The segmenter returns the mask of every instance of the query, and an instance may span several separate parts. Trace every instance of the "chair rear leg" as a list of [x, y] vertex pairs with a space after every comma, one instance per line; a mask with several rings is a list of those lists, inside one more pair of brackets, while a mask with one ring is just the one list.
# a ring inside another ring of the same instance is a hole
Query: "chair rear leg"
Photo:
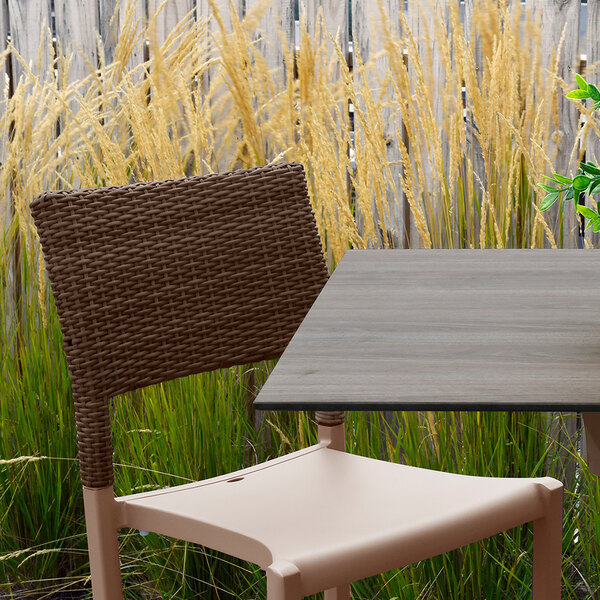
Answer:
[[350, 584], [344, 584], [331, 589], [325, 590], [324, 596], [324, 600], [351, 600], [351, 588]]
[[83, 488], [88, 544], [92, 585], [93, 600], [123, 600], [123, 592], [119, 558], [117, 506], [114, 497], [113, 486], [103, 488]]
[[562, 544], [562, 513], [563, 507], [562, 486], [557, 486], [549, 490], [549, 497], [548, 508], [545, 516], [534, 521], [533, 533], [534, 537], [533, 560], [533, 600], [561, 600]]

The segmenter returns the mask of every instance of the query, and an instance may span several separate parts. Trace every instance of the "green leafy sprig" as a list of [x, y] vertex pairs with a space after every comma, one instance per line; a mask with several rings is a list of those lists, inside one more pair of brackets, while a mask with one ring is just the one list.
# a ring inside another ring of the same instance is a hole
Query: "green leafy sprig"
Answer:
[[[562, 195], [562, 204], [579, 197], [580, 194], [592, 195], [600, 192], [600, 167], [591, 162], [580, 162], [577, 176], [572, 179], [554, 172], [552, 177], [544, 177], [559, 187], [554, 187], [543, 184], [537, 184], [548, 193], [543, 200], [540, 207], [541, 211], [548, 210]], [[575, 74], [579, 88], [568, 93], [566, 97], [570, 99], [592, 99], [594, 111], [600, 109], [600, 91], [595, 85], [587, 83], [581, 75]], [[594, 232], [600, 231], [600, 200], [597, 200], [595, 209], [575, 203], [579, 213], [589, 220], [587, 228], [592, 227]]]
[[587, 83], [585, 79], [577, 73], [576, 78], [579, 88], [568, 93], [566, 97], [570, 99], [590, 99], [594, 101], [593, 110], [600, 109], [600, 90], [595, 85]]

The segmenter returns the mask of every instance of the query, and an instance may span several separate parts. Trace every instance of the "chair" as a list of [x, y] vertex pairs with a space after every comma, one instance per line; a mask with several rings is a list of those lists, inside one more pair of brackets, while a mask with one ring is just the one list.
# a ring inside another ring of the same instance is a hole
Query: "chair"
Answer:
[[94, 189], [46, 192], [31, 205], [60, 319], [73, 390], [94, 600], [122, 599], [117, 530], [135, 528], [187, 540], [251, 561], [266, 571], [268, 600], [295, 600], [325, 589], [327, 600], [349, 599], [350, 582], [454, 549], [524, 523], [534, 522], [534, 600], [560, 599], [562, 508], [562, 484], [551, 478], [501, 479], [455, 475], [345, 454], [342, 414], [317, 412], [319, 440], [316, 445], [270, 461], [209, 480], [122, 497], [114, 497], [109, 405], [113, 396], [152, 384], [204, 371], [279, 357], [326, 281], [327, 273], [301, 164], [280, 164], [206, 176]]

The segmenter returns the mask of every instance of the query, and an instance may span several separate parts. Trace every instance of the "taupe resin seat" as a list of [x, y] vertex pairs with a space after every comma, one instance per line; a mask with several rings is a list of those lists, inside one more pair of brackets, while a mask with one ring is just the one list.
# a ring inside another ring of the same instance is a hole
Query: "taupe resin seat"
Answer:
[[560, 599], [562, 508], [562, 485], [552, 478], [498, 479], [447, 474], [345, 454], [342, 413], [317, 413], [319, 444], [253, 467], [197, 483], [123, 497], [114, 498], [109, 406], [113, 396], [157, 382], [204, 371], [279, 357], [328, 277], [301, 165], [281, 164], [208, 176], [96, 189], [44, 193], [31, 204], [60, 318], [73, 387], [94, 599], [122, 599], [117, 534], [121, 527], [137, 528], [184, 539], [252, 561], [266, 570], [268, 600], [292, 600], [326, 589], [326, 600], [349, 598], [349, 582], [439, 554], [527, 522], [534, 522], [534, 600]]

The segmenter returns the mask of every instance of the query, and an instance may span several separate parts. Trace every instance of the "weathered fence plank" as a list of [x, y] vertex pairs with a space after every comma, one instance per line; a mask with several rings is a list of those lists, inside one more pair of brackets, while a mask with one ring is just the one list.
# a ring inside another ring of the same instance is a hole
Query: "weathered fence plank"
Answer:
[[[405, 222], [405, 201], [401, 184], [401, 155], [398, 143], [398, 133], [402, 131], [402, 119], [397, 109], [391, 101], [390, 82], [386, 79], [389, 75], [389, 61], [384, 51], [384, 34], [382, 25], [383, 21], [393, 34], [399, 34], [399, 4], [394, 0], [383, 0], [381, 4], [366, 0], [354, 0], [352, 7], [353, 39], [355, 51], [359, 53], [363, 64], [372, 63], [372, 69], [362, 74], [357, 72], [355, 63], [354, 77], [360, 87], [370, 89], [378, 105], [380, 122], [370, 122], [368, 129], [382, 137], [378, 141], [383, 147], [386, 163], [381, 165], [390, 181], [386, 190], [380, 190], [381, 196], [373, 195], [371, 209], [376, 220], [381, 223], [380, 246], [403, 247], [405, 243], [405, 227], [410, 227], [410, 223]], [[361, 110], [364, 114], [366, 107], [362, 102], [355, 110], [355, 134], [358, 137], [367, 133], [361, 130]]]
[[[600, 0], [588, 0], [587, 11], [587, 27], [586, 38], [583, 45], [584, 52], [586, 56], [585, 76], [588, 81], [596, 85], [600, 85]], [[587, 138], [585, 142], [585, 160], [600, 164], [600, 136], [597, 132], [590, 128], [587, 133]], [[600, 248], [600, 233], [594, 233], [591, 228], [584, 231], [585, 241], [596, 248]], [[595, 201], [599, 196], [593, 198], [586, 198], [586, 205], [596, 207]], [[600, 111], [596, 111], [592, 118], [600, 125]]]
[[[294, 44], [294, 30], [295, 26], [294, 17], [294, 0], [279, 0], [270, 2], [262, 14], [259, 31], [256, 32], [257, 48], [262, 55], [270, 71], [277, 71], [274, 75], [276, 81], [281, 82], [285, 81], [287, 70], [293, 69], [293, 65], [285, 65], [284, 44]], [[246, 9], [247, 13], [264, 3], [261, 0], [246, 0]]]
[[218, 10], [224, 23], [226, 29], [230, 31], [231, 29], [231, 20], [230, 5], [232, 5], [237, 14], [240, 19], [244, 17], [244, 6], [245, 0], [219, 0], [196, 0], [196, 13], [198, 19], [212, 17], [211, 26], [212, 31], [218, 31], [218, 26], [213, 16], [213, 10], [211, 6], [211, 1], [212, 1]]
[[[426, 127], [437, 133], [426, 141], [427, 131], [423, 131], [423, 136], [414, 136], [413, 141], [419, 141], [420, 147], [412, 146], [410, 150], [412, 159], [421, 163], [423, 174], [421, 189], [415, 191], [415, 197], [421, 199], [431, 212], [436, 212], [439, 205], [439, 195], [435, 192], [440, 183], [436, 183], [434, 173], [438, 169], [434, 147], [441, 143], [440, 152], [447, 155], [441, 157], [444, 165], [448, 164], [447, 156], [448, 148], [442, 124], [443, 118], [443, 95], [446, 82], [446, 76], [440, 46], [441, 39], [446, 39], [446, 34], [437, 30], [449, 22], [449, 13], [448, 0], [408, 0], [407, 21], [417, 46], [417, 59], [420, 63], [423, 80], [419, 81], [418, 72], [409, 55], [409, 70], [413, 84], [413, 93], [421, 95], [423, 100], [430, 103], [429, 109], [421, 109], [420, 114]], [[416, 228], [411, 228], [411, 247], [417, 247], [423, 243]], [[434, 244], [439, 243], [434, 231], [430, 231]], [[429, 123], [430, 115], [434, 118], [435, 124]], [[441, 131], [441, 138], [437, 135]]]
[[[314, 39], [319, 12], [322, 11], [324, 24], [326, 29], [336, 40], [344, 57], [348, 57], [349, 37], [349, 16], [348, 3], [340, 0], [313, 0], [307, 2], [304, 7], [306, 16], [306, 25], [309, 35]], [[329, 54], [331, 55], [332, 51], [332, 44], [328, 41]], [[301, 11], [303, 4], [301, 1]]]
[[464, 26], [465, 36], [468, 42], [474, 58], [475, 62], [478, 66], [482, 64], [482, 42], [481, 37], [474, 28], [474, 16], [475, 8], [474, 4], [475, 0], [464, 0], [465, 11], [464, 14]]
[[[217, 41], [218, 46], [226, 44], [216, 16], [218, 14], [222, 22], [225, 36], [232, 32], [233, 16], [231, 10], [235, 11], [238, 19], [243, 19], [244, 13], [244, 0], [196, 0], [196, 15], [198, 20], [208, 19], [209, 32]], [[216, 64], [204, 73], [202, 87], [206, 94], [210, 93], [212, 118], [216, 121], [225, 116], [229, 117], [233, 110], [231, 96], [227, 89], [224, 69], [222, 65]], [[215, 152], [214, 164], [219, 171], [229, 170], [235, 166], [238, 145], [241, 139], [241, 131], [239, 127], [230, 133], [229, 139], [217, 140], [217, 146]], [[219, 55], [215, 51], [215, 56]]]
[[[600, 86], [600, 0], [588, 0], [587, 13], [587, 31], [585, 45], [585, 53], [587, 58], [586, 67], [586, 76], [591, 83]], [[591, 130], [586, 146], [586, 159], [593, 160], [596, 164], [600, 163], [600, 136]], [[596, 111], [597, 122], [600, 123], [600, 111]]]
[[[579, 37], [581, 4], [580, 0], [563, 0], [559, 2], [552, 0], [526, 0], [527, 9], [532, 10], [535, 18], [540, 20], [542, 34], [541, 45], [542, 69], [551, 69], [555, 60], [557, 65], [556, 74], [566, 82], [568, 88], [564, 89], [559, 84], [548, 81], [548, 85], [554, 85], [557, 104], [558, 121], [561, 127], [553, 132], [547, 152], [556, 172], [563, 174], [576, 173], [577, 167], [577, 154], [574, 158], [574, 162], [570, 159], [579, 127], [579, 112], [572, 102], [564, 98], [565, 91], [572, 88], [575, 81], [575, 73], [579, 67], [580, 58]], [[574, 210], [565, 210], [562, 223], [558, 223], [558, 202], [549, 210], [549, 222], [555, 223], [554, 232], [558, 242], [561, 238], [559, 230], [562, 224], [563, 232], [562, 238], [564, 247], [577, 247], [578, 239], [578, 225]]]
[[166, 4], [164, 0], [148, 0], [148, 21], [155, 19], [155, 28], [156, 40], [151, 40], [159, 45], [163, 44], [171, 33], [182, 20], [194, 10], [194, 0], [167, 0]]
[[[119, 29], [121, 37], [118, 43], [123, 50], [127, 50], [126, 62], [123, 66], [130, 72], [146, 61], [146, 40], [143, 34], [147, 23], [146, 3], [142, 0], [123, 0], [119, 6]], [[124, 28], [126, 24], [129, 26], [125, 33]], [[140, 71], [138, 75], [141, 79], [142, 75]]]
[[[53, 74], [49, 66], [50, 55], [48, 51], [51, 41], [50, 37], [51, 17], [51, 5], [50, 0], [8, 0], [9, 27], [13, 45], [26, 64], [30, 64], [33, 72], [36, 76], [40, 76], [44, 79], [52, 78]], [[24, 72], [24, 68], [16, 59], [13, 63], [13, 70], [12, 75], [15, 86]]]
[[[485, 164], [481, 145], [477, 136], [477, 127], [469, 103], [469, 96], [470, 91], [467, 86], [466, 93], [466, 103], [467, 107], [465, 124], [466, 160], [470, 162], [474, 177], [475, 190], [478, 198], [483, 198], [483, 191], [480, 186], [486, 181]], [[478, 82], [482, 81], [483, 65], [483, 52], [481, 34], [475, 29], [475, 15], [476, 9], [474, 4], [475, 0], [465, 0], [464, 30], [467, 43], [467, 51], [472, 53]], [[479, 211], [473, 211], [473, 231], [479, 231], [480, 224]]]
[[[9, 134], [9, 125], [6, 119], [6, 112], [9, 90], [5, 85], [5, 76], [9, 76], [8, 65], [7, 61], [1, 65], [0, 72], [0, 76], [2, 80], [0, 95], [0, 121], [3, 125], [0, 129], [0, 165], [5, 164], [7, 149], [6, 144]], [[0, 236], [4, 236], [10, 222], [12, 210], [9, 190], [2, 190], [0, 194]], [[0, 0], [0, 53], [5, 51], [7, 43], [9, 17], [8, 14], [8, 0]], [[2, 291], [8, 295], [8, 288]]]
[[[6, 141], [8, 138], [8, 124], [5, 119], [9, 90], [5, 77], [9, 77], [9, 63], [6, 61], [0, 65], [0, 76], [2, 80], [0, 87], [0, 121], [4, 124], [0, 131], [0, 165], [4, 163], [6, 159]], [[7, 46], [8, 38], [9, 17], [8, 10], [8, 0], [0, 0], [0, 53], [4, 52]], [[3, 232], [5, 223], [8, 217], [9, 203], [4, 194], [0, 200], [0, 212], [3, 226], [0, 232]]]
[[115, 54], [115, 49], [117, 44], [119, 28], [119, 23], [118, 14], [115, 14], [117, 6], [117, 0], [99, 0], [98, 12], [99, 18], [99, 33], [102, 41], [104, 53], [103, 59], [106, 65], [114, 61]]
[[[72, 55], [68, 77], [68, 82], [76, 81], [83, 79], [90, 74], [90, 66], [95, 69], [98, 62], [98, 55], [97, 40], [99, 29], [99, 10], [85, 10], [81, 10], [81, 4], [79, 0], [55, 0], [54, 4], [55, 10], [55, 30], [57, 39], [63, 53]], [[67, 82], [59, 81], [62, 88]]]

